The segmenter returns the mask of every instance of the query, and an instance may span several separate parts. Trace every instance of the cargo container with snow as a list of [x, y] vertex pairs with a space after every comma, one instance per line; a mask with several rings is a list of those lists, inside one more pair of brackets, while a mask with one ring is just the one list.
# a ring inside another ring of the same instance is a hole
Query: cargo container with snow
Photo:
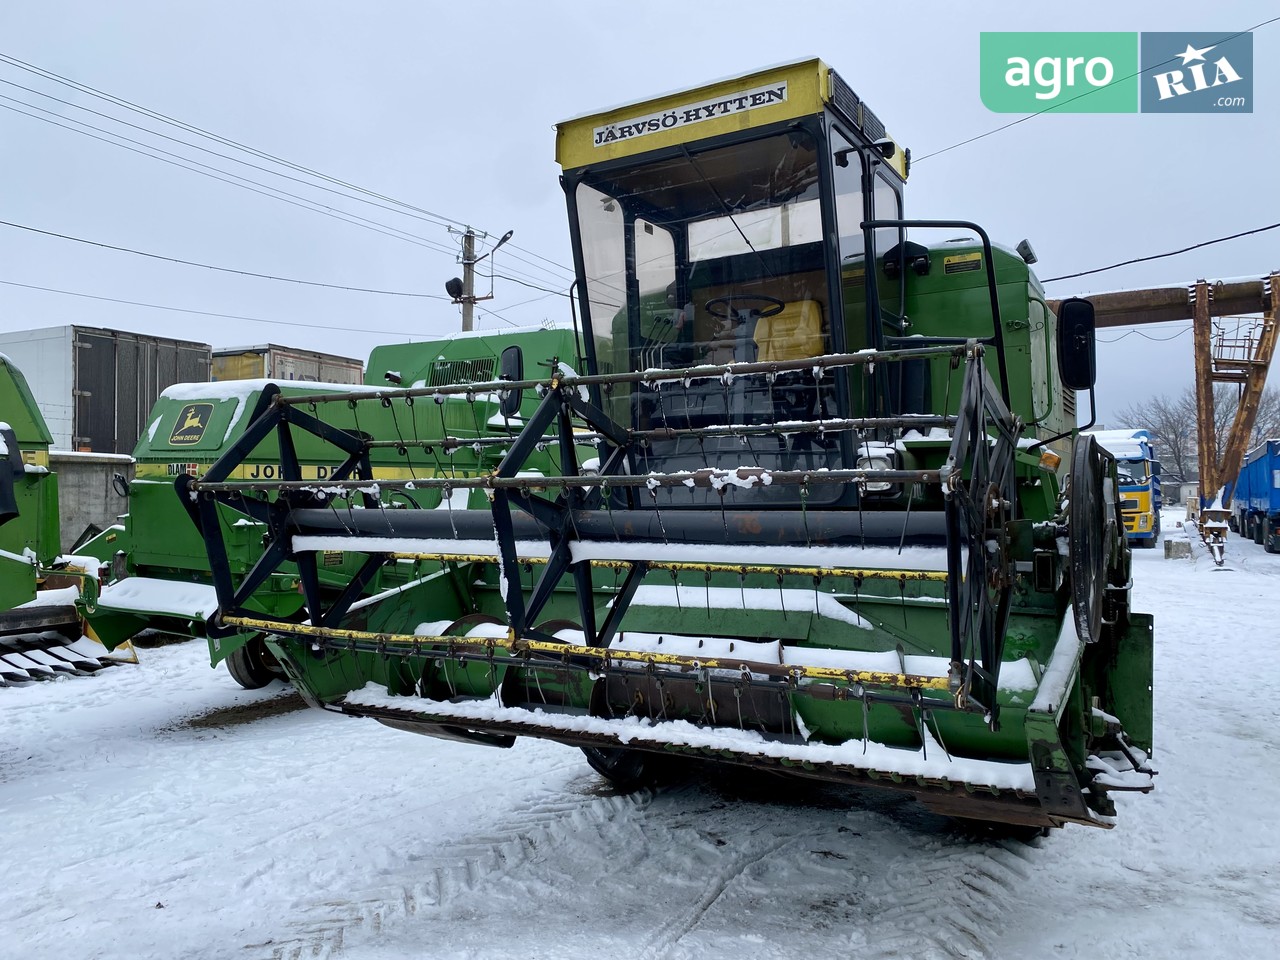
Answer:
[[363, 363], [358, 359], [271, 344], [217, 349], [212, 354], [212, 381], [255, 379], [267, 379], [275, 381], [315, 381], [336, 384], [360, 384], [363, 377]]

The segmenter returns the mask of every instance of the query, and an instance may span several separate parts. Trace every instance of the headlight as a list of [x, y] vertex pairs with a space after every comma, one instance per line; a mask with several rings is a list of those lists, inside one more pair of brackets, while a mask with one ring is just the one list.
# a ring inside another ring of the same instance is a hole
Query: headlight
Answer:
[[[890, 470], [896, 468], [896, 458], [894, 452], [887, 450], [875, 450], [861, 454], [857, 461], [857, 470]], [[896, 485], [892, 482], [877, 480], [867, 480], [860, 485], [863, 493], [875, 495], [891, 492]]]
[[1146, 530], [1150, 524], [1150, 517], [1144, 514], [1138, 518], [1138, 523], [1139, 529]]

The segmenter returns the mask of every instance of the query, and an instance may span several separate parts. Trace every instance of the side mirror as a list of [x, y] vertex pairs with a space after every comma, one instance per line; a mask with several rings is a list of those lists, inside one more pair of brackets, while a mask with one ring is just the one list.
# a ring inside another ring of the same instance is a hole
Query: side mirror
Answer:
[[[523, 360], [521, 348], [516, 344], [505, 348], [500, 356], [500, 368], [499, 379], [511, 381], [523, 381]], [[518, 415], [521, 408], [523, 389], [501, 391], [500, 410], [503, 417], [509, 419]]]
[[1157, 460], [1152, 460], [1150, 466], [1151, 474], [1155, 476], [1160, 476], [1162, 473], [1162, 466], [1161, 462]]
[[1089, 300], [1073, 297], [1061, 302], [1058, 309], [1057, 343], [1059, 372], [1065, 388], [1078, 391], [1092, 389], [1096, 379], [1095, 348], [1095, 318], [1093, 306]]

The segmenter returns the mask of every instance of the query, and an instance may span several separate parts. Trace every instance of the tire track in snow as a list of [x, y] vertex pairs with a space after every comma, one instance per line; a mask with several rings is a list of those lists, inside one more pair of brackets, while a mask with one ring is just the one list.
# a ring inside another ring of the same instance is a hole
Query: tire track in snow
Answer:
[[284, 941], [246, 945], [245, 952], [271, 960], [323, 960], [340, 955], [349, 939], [379, 936], [387, 925], [406, 921], [423, 909], [437, 909], [534, 859], [543, 850], [585, 829], [597, 830], [631, 811], [647, 806], [653, 795], [645, 790], [636, 794], [582, 797], [558, 790], [502, 812], [513, 823], [509, 830], [468, 836], [448, 845], [446, 854], [408, 855], [415, 872], [428, 875], [426, 881], [411, 885], [370, 891], [361, 899], [330, 900], [303, 907], [301, 912], [318, 915], [312, 920], [301, 919], [291, 924], [298, 934]]
[[1031, 877], [1035, 847], [1016, 841], [962, 841], [930, 839], [884, 865], [863, 890], [863, 915], [852, 935], [860, 960], [911, 956], [917, 960], [989, 960], [994, 957], [992, 943], [1002, 932], [1001, 921], [1011, 912], [1017, 889]]
[[657, 934], [641, 951], [638, 956], [639, 960], [664, 960], [686, 935], [696, 928], [702, 919], [723, 896], [732, 884], [753, 866], [786, 846], [799, 841], [800, 837], [785, 837], [775, 839], [757, 852], [738, 856], [718, 872], [716, 877], [684, 917]]

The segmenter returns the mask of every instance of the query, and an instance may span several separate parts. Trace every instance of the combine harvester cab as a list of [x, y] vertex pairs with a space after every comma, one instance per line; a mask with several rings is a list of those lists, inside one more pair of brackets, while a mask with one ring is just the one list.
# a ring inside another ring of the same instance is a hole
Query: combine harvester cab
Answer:
[[0, 687], [59, 676], [91, 673], [111, 662], [101, 647], [82, 638], [80, 617], [74, 605], [83, 590], [88, 597], [95, 594], [97, 570], [86, 571], [60, 555], [60, 522], [57, 476], [49, 470], [49, 449], [53, 440], [24, 376], [9, 358], [0, 353]]
[[[135, 450], [135, 479], [128, 485], [129, 513], [81, 549], [111, 571], [101, 596], [81, 603], [87, 622], [109, 649], [146, 630], [208, 639], [212, 666], [225, 661], [234, 680], [250, 690], [284, 675], [257, 631], [210, 634], [206, 623], [218, 606], [205, 543], [172, 490], [175, 477], [201, 474], [238, 442], [273, 396], [306, 397], [320, 390], [347, 392], [367, 400], [380, 394], [372, 387], [258, 380], [179, 384], [164, 391]], [[280, 480], [285, 459], [296, 466], [295, 479], [323, 485], [346, 456], [327, 440], [340, 432], [342, 437], [414, 437], [414, 455], [394, 441], [372, 446], [368, 459], [372, 477], [378, 481], [406, 481], [443, 472], [468, 476], [493, 469], [513, 427], [492, 402], [396, 407], [352, 402], [327, 406], [324, 438], [300, 436], [283, 459], [275, 436], [268, 437], [240, 460], [231, 477], [250, 482]], [[370, 358], [369, 378], [385, 384], [387, 379], [425, 386], [443, 376], [448, 384], [469, 378], [492, 379], [500, 350], [511, 342], [538, 343], [552, 352], [573, 344], [571, 331], [555, 330], [496, 338], [474, 337], [375, 348]], [[268, 619], [294, 620], [305, 617], [298, 568], [271, 551], [267, 527], [235, 510], [221, 514], [223, 562], [237, 579], [254, 574], [254, 588], [243, 596], [243, 609]], [[375, 499], [381, 509], [467, 509], [467, 491], [443, 499], [439, 487], [407, 492], [400, 486]], [[395, 589], [439, 569], [439, 564], [407, 560], [382, 567], [361, 583], [362, 596]], [[338, 550], [322, 553], [316, 575], [322, 592], [336, 596], [351, 583], [364, 559]], [[440, 447], [437, 442], [446, 435], [466, 436], [466, 442]], [[335, 509], [346, 506], [348, 497], [332, 500]], [[273, 567], [259, 565], [265, 550]]]
[[[496, 381], [386, 392], [377, 398], [279, 396], [263, 407], [241, 443], [199, 479], [179, 478], [178, 490], [210, 546], [222, 630], [260, 630], [293, 681], [315, 705], [424, 733], [503, 746], [524, 734], [582, 747], [594, 768], [624, 787], [644, 782], [667, 756], [705, 758], [831, 781], [909, 791], [945, 815], [1035, 827], [1112, 824], [1114, 791], [1150, 789], [1152, 618], [1129, 610], [1129, 555], [1118, 508], [1114, 459], [1075, 429], [1075, 392], [1093, 384], [1092, 306], [1074, 299], [1052, 314], [1024, 257], [997, 246], [972, 222], [903, 220], [901, 199], [909, 158], [835, 72], [813, 59], [560, 124], [557, 141], [576, 260], [584, 358], [535, 374], [520, 349], [504, 351]], [[538, 399], [492, 474], [416, 480], [404, 487], [484, 490], [487, 511], [385, 510], [374, 500], [334, 508], [329, 498], [368, 488], [368, 444], [325, 427], [327, 409], [480, 399], [495, 391], [503, 405]], [[246, 587], [222, 559], [227, 509], [256, 519], [298, 564], [308, 622], [286, 624], [255, 616], [241, 603]], [[333, 549], [364, 554], [363, 574], [407, 557], [441, 564], [441, 574], [384, 603], [356, 604], [354, 589], [330, 603], [314, 585], [320, 557]], [[233, 479], [248, 446], [265, 436], [325, 438], [350, 453], [325, 486], [300, 481], [286, 460], [284, 483]], [[597, 448], [587, 463], [574, 450], [587, 440]], [[552, 472], [537, 458], [560, 451]]]

